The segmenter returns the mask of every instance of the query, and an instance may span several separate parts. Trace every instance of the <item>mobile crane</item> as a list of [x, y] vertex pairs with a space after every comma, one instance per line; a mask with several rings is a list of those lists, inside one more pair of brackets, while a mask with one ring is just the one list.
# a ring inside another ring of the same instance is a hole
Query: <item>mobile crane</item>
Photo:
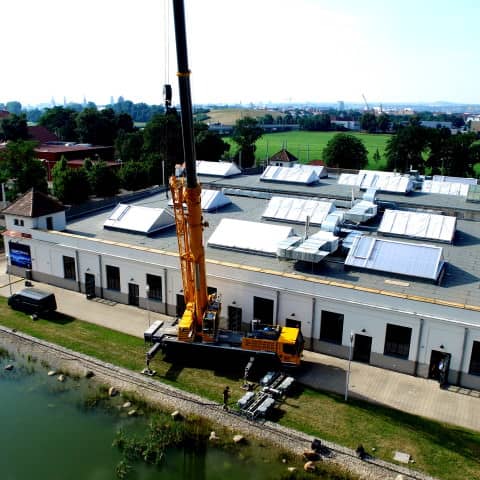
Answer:
[[233, 357], [248, 359], [273, 357], [284, 365], [299, 366], [304, 343], [300, 328], [262, 326], [249, 332], [236, 332], [219, 328], [221, 305], [218, 296], [207, 294], [205, 255], [203, 243], [203, 231], [207, 224], [203, 219], [201, 205], [201, 187], [197, 180], [193, 128], [193, 120], [186, 41], [185, 18], [183, 0], [173, 0], [177, 53], [179, 87], [184, 158], [184, 169], [181, 176], [172, 176], [169, 183], [172, 196], [186, 309], [178, 323], [177, 337], [165, 336], [160, 341], [165, 352], [176, 351], [191, 358], [201, 351], [206, 355], [223, 351]]

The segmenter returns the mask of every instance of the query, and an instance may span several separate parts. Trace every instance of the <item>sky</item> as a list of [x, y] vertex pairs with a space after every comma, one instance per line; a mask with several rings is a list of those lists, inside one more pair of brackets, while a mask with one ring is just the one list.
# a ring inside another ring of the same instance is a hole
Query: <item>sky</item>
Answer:
[[[294, 102], [328, 102], [363, 103], [363, 95], [371, 106], [393, 102], [403, 103], [448, 101], [457, 103], [480, 104], [480, 36], [478, 32], [480, 0], [185, 0], [188, 50], [193, 104], [234, 104]], [[17, 0], [2, 2], [2, 46], [0, 84], [0, 103], [17, 99], [24, 106], [55, 101], [57, 105], [69, 102], [93, 101], [101, 106], [121, 96], [134, 102], [163, 103], [163, 84], [172, 83], [175, 101], [178, 97], [175, 39], [171, 0]]]

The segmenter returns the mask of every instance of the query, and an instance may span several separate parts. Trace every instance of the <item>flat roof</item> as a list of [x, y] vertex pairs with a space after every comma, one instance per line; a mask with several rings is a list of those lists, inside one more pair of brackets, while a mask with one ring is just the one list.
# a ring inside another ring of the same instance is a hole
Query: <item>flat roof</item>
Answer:
[[[480, 306], [480, 222], [457, 220], [457, 230], [454, 243], [442, 245], [447, 268], [440, 286], [427, 281], [388, 273], [383, 274], [369, 271], [344, 270], [345, 255], [341, 256], [338, 252], [330, 255], [318, 265], [304, 264], [244, 252], [228, 251], [206, 246], [206, 258], [211, 260], [261, 268], [282, 273], [297, 273], [319, 279], [419, 297], [470, 305]], [[151, 236], [102, 229], [103, 225], [112, 210], [108, 210], [68, 222], [67, 232], [93, 238], [174, 252], [179, 250], [174, 226]], [[274, 225], [279, 223], [261, 218], [270, 200], [246, 196], [228, 195], [233, 203], [218, 211], [203, 214], [209, 226], [204, 233], [205, 245], [223, 218], [268, 223]], [[275, 193], [291, 196], [304, 196], [308, 193], [315, 198], [341, 198], [346, 201], [351, 195], [351, 189], [336, 184], [336, 179], [328, 179], [313, 187], [294, 185], [274, 185]], [[384, 201], [399, 199], [407, 206], [420, 205], [424, 208], [443, 207], [437, 197], [441, 197], [445, 202], [445, 208], [455, 208], [460, 197], [415, 193], [408, 196], [387, 195], [379, 193], [377, 197]], [[241, 176], [229, 179], [201, 179], [204, 187], [218, 187], [241, 188], [250, 193], [257, 189], [264, 193], [269, 191], [257, 176]], [[138, 200], [134, 204], [168, 209], [168, 201], [162, 193]], [[466, 203], [464, 197], [462, 207], [469, 211], [480, 212], [480, 204]], [[299, 236], [303, 233], [303, 226], [287, 222]], [[319, 228], [311, 227], [310, 234], [317, 232]], [[409, 242], [427, 243], [429, 242], [408, 239]]]

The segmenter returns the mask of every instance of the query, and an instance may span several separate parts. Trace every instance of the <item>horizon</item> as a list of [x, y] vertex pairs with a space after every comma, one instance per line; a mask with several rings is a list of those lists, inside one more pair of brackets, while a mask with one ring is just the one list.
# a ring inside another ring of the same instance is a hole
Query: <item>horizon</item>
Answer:
[[[274, 0], [230, 2], [219, 0], [185, 0], [189, 64], [191, 71], [192, 100], [195, 105], [302, 104], [363, 104], [363, 94], [371, 107], [381, 104], [431, 104], [480, 105], [476, 80], [480, 75], [480, 66], [476, 60], [480, 45], [480, 40], [476, 34], [476, 21], [480, 13], [480, 3], [473, 0], [435, 0], [391, 2], [344, 0], [340, 5], [327, 0]], [[15, 38], [14, 47], [5, 49], [2, 61], [5, 66], [11, 65], [0, 84], [0, 103], [17, 100], [25, 106], [52, 103], [83, 103], [84, 99], [106, 106], [121, 96], [135, 103], [163, 104], [163, 83], [171, 83], [174, 91], [174, 103], [179, 102], [176, 76], [176, 58], [171, 1], [144, 0], [139, 7], [126, 0], [113, 3], [88, 0], [66, 4], [60, 0], [46, 0], [40, 4], [31, 0], [8, 2], [4, 7], [5, 18], [13, 19], [3, 25], [4, 38]]]

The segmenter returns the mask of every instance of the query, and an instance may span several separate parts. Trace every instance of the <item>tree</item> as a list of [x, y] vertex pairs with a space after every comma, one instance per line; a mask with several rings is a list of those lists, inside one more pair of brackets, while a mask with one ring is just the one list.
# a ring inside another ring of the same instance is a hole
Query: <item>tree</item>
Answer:
[[115, 195], [118, 191], [120, 182], [115, 170], [103, 161], [93, 162], [89, 161], [85, 161], [84, 166], [87, 176], [90, 188], [90, 192], [94, 195], [100, 197], [109, 197]]
[[195, 136], [195, 145], [196, 155], [198, 159], [213, 161], [218, 161], [225, 152], [229, 150], [230, 146], [228, 143], [223, 141], [219, 135], [215, 132], [208, 130], [208, 126], [202, 123], [197, 122], [194, 126]]
[[239, 151], [236, 156], [236, 157], [241, 168], [246, 168], [254, 166], [255, 162], [255, 152], [256, 148], [255, 143], [263, 134], [263, 130], [258, 125], [258, 121], [251, 117], [245, 117], [237, 120], [231, 138], [239, 147]]
[[378, 116], [376, 120], [377, 126], [377, 131], [379, 131], [383, 133], [389, 131], [390, 129], [391, 122], [390, 118], [387, 114], [383, 113]]
[[25, 114], [12, 114], [7, 117], [1, 120], [0, 125], [0, 140], [8, 141], [27, 140], [29, 137], [27, 122]]
[[174, 173], [175, 165], [184, 161], [182, 136], [180, 118], [175, 109], [170, 109], [165, 115], [161, 114], [157, 114], [146, 125], [143, 131], [143, 138], [144, 142], [142, 160], [149, 162], [151, 166], [152, 182], [163, 183], [162, 161], [164, 162], [163, 166], [163, 170], [165, 174], [165, 180]]
[[109, 108], [99, 111], [95, 108], [86, 108], [76, 116], [76, 131], [81, 142], [90, 143], [96, 145], [113, 145], [117, 130], [117, 119], [113, 110]]
[[368, 164], [368, 153], [362, 141], [353, 135], [343, 133], [339, 133], [334, 136], [327, 144], [323, 151], [323, 159], [328, 166], [335, 166], [340, 168], [353, 169], [362, 169]]
[[9, 183], [8, 199], [14, 199], [19, 193], [24, 193], [28, 190], [33, 187], [43, 192], [47, 192], [46, 170], [40, 161], [36, 160], [34, 150], [36, 142], [28, 141], [20, 141], [14, 142], [12, 141], [7, 143], [6, 148], [1, 152], [0, 173], [0, 183]]
[[366, 130], [370, 133], [376, 133], [377, 129], [377, 120], [374, 114], [370, 112], [365, 112], [362, 116], [360, 120], [360, 126], [362, 130]]
[[120, 158], [122, 162], [131, 161], [139, 161], [141, 157], [144, 142], [142, 132], [138, 131], [132, 132], [127, 132], [120, 130], [115, 141], [115, 147], [117, 158]]
[[318, 114], [316, 115], [309, 115], [305, 117], [301, 117], [299, 120], [300, 129], [310, 131], [329, 131], [331, 128], [331, 119], [329, 114]]
[[387, 160], [387, 170], [402, 170], [406, 173], [411, 167], [424, 172], [424, 165], [423, 152], [427, 149], [429, 134], [428, 129], [419, 125], [417, 119], [412, 119], [411, 125], [399, 127], [396, 134], [387, 141], [385, 153]]
[[122, 164], [119, 175], [121, 186], [127, 190], [138, 190], [150, 186], [152, 183], [149, 164], [145, 162], [140, 162], [128, 161]]
[[71, 108], [66, 108], [60, 106], [46, 109], [39, 119], [39, 124], [43, 126], [56, 135], [60, 140], [67, 141], [72, 141], [74, 142], [78, 140], [78, 136], [76, 130], [76, 117], [77, 113]]
[[53, 188], [53, 193], [61, 202], [69, 204], [76, 204], [81, 203], [87, 200], [90, 192], [87, 174], [84, 168], [74, 169], [69, 168], [65, 157], [62, 157], [61, 160], [56, 163], [52, 170]]
[[22, 111], [22, 106], [20, 102], [16, 101], [8, 101], [6, 105], [6, 110], [12, 114], [17, 115], [21, 115]]

